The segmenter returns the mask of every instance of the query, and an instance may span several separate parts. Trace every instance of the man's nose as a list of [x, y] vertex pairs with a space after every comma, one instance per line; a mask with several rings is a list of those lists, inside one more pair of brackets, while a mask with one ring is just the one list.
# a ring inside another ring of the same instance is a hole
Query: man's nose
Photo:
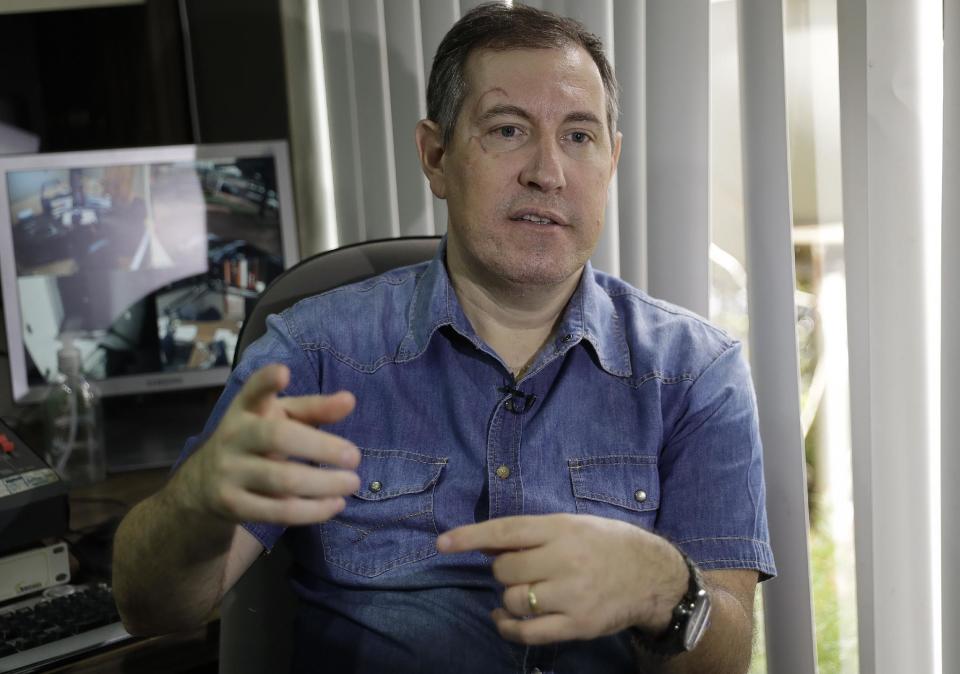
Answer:
[[520, 181], [524, 186], [546, 192], [557, 190], [565, 186], [565, 178], [562, 160], [562, 151], [554, 138], [546, 137], [536, 142], [532, 152], [523, 168], [519, 177]]

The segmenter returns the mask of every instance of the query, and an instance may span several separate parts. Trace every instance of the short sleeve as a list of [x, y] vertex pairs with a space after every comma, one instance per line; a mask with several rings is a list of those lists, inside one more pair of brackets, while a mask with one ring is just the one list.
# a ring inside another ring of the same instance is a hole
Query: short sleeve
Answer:
[[676, 422], [668, 432], [659, 460], [661, 499], [656, 528], [657, 532], [670, 540], [705, 569], [755, 568], [764, 580], [776, 575], [766, 519], [762, 450], [758, 425], [756, 401], [749, 369], [743, 357], [741, 344], [734, 342], [710, 363], [689, 388]]
[[[290, 383], [281, 395], [308, 395], [320, 392], [320, 378], [317, 364], [309, 358], [290, 331], [284, 314], [270, 316], [267, 320], [267, 332], [247, 348], [240, 362], [231, 374], [201, 433], [188, 438], [170, 473], [176, 471], [206, 440], [216, 429], [233, 399], [253, 373], [269, 364], [278, 363], [285, 364], [291, 372]], [[262, 544], [267, 551], [271, 550], [285, 530], [283, 526], [265, 523], [247, 522], [241, 525]]]

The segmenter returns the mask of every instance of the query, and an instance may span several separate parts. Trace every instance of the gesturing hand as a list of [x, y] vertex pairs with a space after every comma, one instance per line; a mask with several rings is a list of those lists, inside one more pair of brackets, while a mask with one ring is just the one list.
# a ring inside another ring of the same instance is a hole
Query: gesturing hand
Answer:
[[[289, 370], [283, 365], [270, 365], [259, 370], [248, 380], [232, 402], [217, 428], [205, 444], [184, 465], [174, 478], [182, 481], [181, 497], [191, 506], [234, 522], [254, 521], [293, 525], [321, 522], [331, 518], [345, 507], [344, 497], [359, 488], [359, 478], [353, 470], [359, 465], [360, 453], [352, 443], [340, 437], [317, 429], [313, 425], [339, 421], [353, 410], [356, 401], [349, 392], [295, 397], [278, 397], [289, 381]], [[289, 458], [303, 459], [345, 469], [319, 468]]]
[[529, 644], [541, 644], [574, 639], [590, 639], [614, 633], [633, 625], [655, 632], [667, 628], [673, 608], [687, 589], [687, 569], [679, 552], [663, 538], [621, 521], [585, 515], [558, 514], [499, 518], [450, 530], [438, 538], [438, 550], [447, 553], [481, 550], [496, 556], [492, 570], [496, 579], [505, 586], [501, 607], [491, 614], [501, 635], [508, 640]]

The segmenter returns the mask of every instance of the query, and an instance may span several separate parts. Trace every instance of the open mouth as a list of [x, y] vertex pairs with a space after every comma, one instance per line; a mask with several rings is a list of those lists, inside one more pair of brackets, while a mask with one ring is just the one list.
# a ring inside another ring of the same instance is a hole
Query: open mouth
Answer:
[[566, 224], [562, 220], [559, 215], [552, 213], [537, 211], [520, 211], [510, 216], [510, 220], [515, 221], [522, 221], [540, 225], [562, 225]]

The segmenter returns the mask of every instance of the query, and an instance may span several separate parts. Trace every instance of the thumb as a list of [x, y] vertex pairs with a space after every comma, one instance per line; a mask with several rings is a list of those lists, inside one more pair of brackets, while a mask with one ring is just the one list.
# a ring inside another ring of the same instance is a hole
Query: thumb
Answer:
[[238, 395], [236, 402], [242, 409], [252, 412], [262, 412], [265, 404], [269, 402], [288, 385], [290, 377], [289, 369], [285, 366], [280, 364], [270, 364], [256, 371], [244, 385]]

